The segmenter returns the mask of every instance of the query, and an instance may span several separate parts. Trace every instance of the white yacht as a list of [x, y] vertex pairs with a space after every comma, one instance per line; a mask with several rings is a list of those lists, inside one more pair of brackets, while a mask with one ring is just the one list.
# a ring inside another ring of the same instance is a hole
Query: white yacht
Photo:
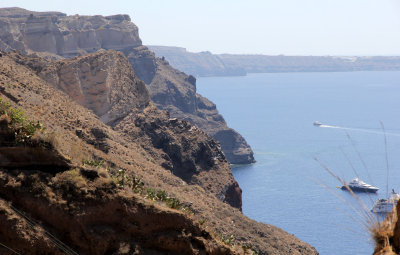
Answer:
[[386, 199], [380, 199], [376, 202], [371, 210], [371, 212], [376, 213], [390, 213], [397, 204], [397, 203], [400, 199], [400, 195], [393, 191], [392, 189], [392, 195], [390, 198]]
[[357, 178], [355, 178], [348, 183], [341, 187], [341, 189], [346, 190], [348, 188], [355, 192], [370, 192], [375, 193], [380, 189], [364, 182], [361, 180]]
[[315, 126], [320, 126], [323, 124], [321, 122], [317, 121], [316, 121], [312, 124]]

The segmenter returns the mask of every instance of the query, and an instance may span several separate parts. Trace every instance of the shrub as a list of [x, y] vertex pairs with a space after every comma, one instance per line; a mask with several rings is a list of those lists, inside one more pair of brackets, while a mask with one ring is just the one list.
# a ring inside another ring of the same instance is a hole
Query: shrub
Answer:
[[6, 114], [6, 113], [11, 107], [9, 102], [4, 102], [2, 98], [0, 98], [0, 115]]
[[221, 234], [221, 241], [225, 244], [231, 246], [233, 246], [234, 242], [234, 237], [233, 235], [227, 236], [226, 236], [223, 234]]
[[98, 168], [103, 166], [104, 162], [103, 160], [82, 160], [82, 164], [84, 165], [88, 165], [91, 166], [96, 167]]
[[146, 193], [145, 197], [151, 200], [156, 200], [156, 190], [152, 188], [148, 188], [146, 189]]
[[173, 209], [181, 210], [182, 209], [186, 209], [182, 203], [176, 198], [169, 198], [165, 201], [167, 206]]
[[136, 194], [144, 195], [144, 197], [153, 201], [158, 201], [163, 202], [169, 207], [173, 209], [181, 210], [190, 212], [190, 209], [188, 208], [181, 202], [176, 198], [170, 197], [166, 191], [158, 189], [151, 188], [149, 187], [145, 189], [144, 184], [141, 179], [135, 176], [126, 174], [126, 170], [122, 169], [118, 169], [107, 167], [108, 172], [109, 172], [117, 186], [122, 187], [126, 187], [131, 188], [133, 192], [138, 193]]
[[61, 173], [56, 175], [53, 179], [53, 182], [64, 189], [73, 193], [77, 193], [80, 189], [85, 187], [86, 185], [87, 187], [87, 183], [85, 179], [81, 174], [79, 170], [80, 169], [75, 168]]
[[31, 143], [31, 139], [34, 134], [39, 131], [44, 133], [45, 128], [43, 128], [42, 124], [37, 121], [37, 122], [32, 121], [27, 118], [25, 113], [20, 109], [12, 108], [9, 102], [5, 102], [0, 97], [0, 115], [4, 115], [8, 117], [11, 121], [9, 125], [14, 130], [17, 143], [23, 143], [21, 144]]
[[244, 254], [257, 255], [259, 254], [259, 251], [254, 250], [254, 249], [251, 244], [245, 243], [247, 244], [242, 245], [243, 252]]
[[167, 193], [163, 190], [158, 190], [156, 194], [157, 201], [158, 200], [165, 201], [169, 198]]

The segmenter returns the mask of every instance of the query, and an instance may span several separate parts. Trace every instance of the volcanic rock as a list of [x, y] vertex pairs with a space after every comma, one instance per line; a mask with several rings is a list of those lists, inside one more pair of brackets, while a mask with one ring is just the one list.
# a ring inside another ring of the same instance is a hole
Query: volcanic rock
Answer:
[[[223, 118], [219, 116], [217, 109], [206, 111], [197, 105], [204, 105], [203, 98], [196, 93], [195, 77], [187, 75], [171, 67], [165, 60], [158, 58], [142, 44], [138, 34], [138, 29], [130, 20], [129, 15], [97, 16], [82, 16], [76, 15], [70, 16], [55, 12], [34, 12], [18, 8], [1, 8], [0, 13], [0, 49], [7, 52], [17, 50], [25, 54], [35, 53], [41, 56], [57, 59], [80, 56], [103, 49], [112, 49], [122, 51], [128, 58], [135, 71], [136, 75], [148, 85], [151, 98], [159, 108], [170, 111], [171, 116], [185, 119], [198, 126], [219, 141], [229, 162], [233, 164], [252, 163], [254, 159], [252, 150], [241, 135], [228, 127]], [[106, 123], [112, 122], [119, 112], [112, 116], [107, 115], [109, 106], [99, 104], [95, 110], [103, 116]], [[87, 66], [80, 66], [86, 74], [78, 73], [74, 74], [81, 79], [83, 74], [86, 78], [94, 79], [85, 75], [91, 73]], [[79, 103], [92, 100], [83, 91], [79, 97]], [[216, 135], [219, 131], [224, 131], [224, 136]], [[63, 86], [62, 81], [56, 82]], [[224, 139], [218, 140], [221, 136]], [[69, 72], [66, 68], [65, 72]]]
[[[71, 59], [52, 61], [44, 61], [37, 57], [27, 57], [14, 53], [9, 54], [20, 63], [28, 63], [28, 67], [33, 68], [39, 76], [57, 88], [69, 95], [74, 101], [91, 110], [105, 123], [112, 126], [126, 135], [128, 140], [142, 144], [143, 148], [157, 156], [157, 162], [185, 181], [192, 184], [198, 184], [202, 187], [208, 189], [220, 199], [240, 209], [242, 204], [241, 197], [241, 191], [231, 172], [219, 145], [206, 134], [186, 121], [179, 120], [171, 121], [169, 115], [153, 106], [144, 83], [136, 77], [127, 59], [121, 52], [100, 50], [102, 51]], [[87, 143], [106, 153], [110, 151], [110, 146], [107, 142], [108, 135], [100, 129], [92, 128], [88, 133], [78, 129], [75, 134]]]

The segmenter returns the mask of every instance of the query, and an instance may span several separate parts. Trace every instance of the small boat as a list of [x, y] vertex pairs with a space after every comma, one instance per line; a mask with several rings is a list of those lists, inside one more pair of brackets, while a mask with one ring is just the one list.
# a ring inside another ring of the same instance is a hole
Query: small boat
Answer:
[[390, 198], [386, 199], [380, 199], [376, 202], [371, 210], [371, 212], [376, 213], [384, 213], [386, 214], [391, 212], [396, 205], [397, 203], [400, 199], [400, 195], [393, 191], [392, 189], [392, 195]]
[[320, 126], [323, 124], [321, 122], [317, 121], [316, 121], [312, 124], [315, 126]]
[[347, 190], [348, 188], [355, 192], [370, 192], [375, 193], [380, 189], [364, 182], [361, 180], [357, 178], [355, 178], [348, 183], [341, 187], [342, 190]]

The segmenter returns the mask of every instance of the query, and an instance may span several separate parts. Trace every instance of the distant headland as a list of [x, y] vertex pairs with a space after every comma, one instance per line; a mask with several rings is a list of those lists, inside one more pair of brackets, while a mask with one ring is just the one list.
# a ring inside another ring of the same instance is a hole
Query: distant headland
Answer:
[[265, 73], [288, 72], [337, 72], [360, 71], [395, 71], [400, 70], [400, 56], [297, 56], [275, 55], [262, 55], [256, 54], [252, 55], [238, 54], [213, 54], [207, 51], [196, 53], [190, 52], [181, 47], [159, 46], [147, 46], [159, 57], [164, 57], [172, 66], [189, 74], [202, 77], [211, 76], [243, 76], [249, 73]]

